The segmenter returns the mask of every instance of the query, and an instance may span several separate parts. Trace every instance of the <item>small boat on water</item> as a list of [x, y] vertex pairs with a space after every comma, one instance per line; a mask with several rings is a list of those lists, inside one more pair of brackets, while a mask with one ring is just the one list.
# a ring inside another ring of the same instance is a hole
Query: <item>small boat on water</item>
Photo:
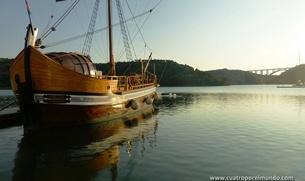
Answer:
[[[112, 14], [111, 10], [112, 2], [108, 0], [109, 61], [109, 73], [105, 74], [98, 70], [88, 55], [79, 53], [67, 52], [54, 52], [44, 53], [40, 51], [41, 45], [40, 39], [37, 39], [38, 29], [34, 27], [30, 21], [27, 31], [24, 49], [19, 53], [10, 66], [10, 78], [13, 91], [18, 99], [21, 112], [24, 118], [24, 127], [29, 128], [33, 128], [43, 126], [48, 126], [74, 124], [91, 122], [97, 120], [102, 121], [116, 118], [131, 114], [148, 107], [152, 105], [156, 93], [157, 79], [156, 75], [147, 71], [151, 55], [146, 62], [145, 66], [142, 60], [142, 69], [140, 73], [138, 72], [128, 75], [116, 75], [114, 55], [112, 45]], [[30, 17], [29, 5], [26, 0], [29, 16]], [[93, 34], [93, 28], [87, 35]], [[100, 0], [96, 0], [97, 5]], [[90, 24], [92, 27], [92, 18]]]
[[278, 85], [277, 88], [305, 88], [305, 84], [300, 80], [295, 84], [291, 85]]

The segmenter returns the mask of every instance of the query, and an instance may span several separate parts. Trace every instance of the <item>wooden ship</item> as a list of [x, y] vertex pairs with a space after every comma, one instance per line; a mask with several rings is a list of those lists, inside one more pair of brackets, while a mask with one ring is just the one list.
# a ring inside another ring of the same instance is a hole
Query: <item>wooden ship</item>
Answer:
[[[156, 75], [147, 71], [147, 67], [151, 57], [147, 61], [146, 67], [142, 64], [141, 73], [136, 73], [129, 75], [116, 76], [115, 63], [112, 47], [112, 23], [111, 0], [108, 0], [108, 12], [109, 50], [109, 73], [105, 74], [97, 70], [89, 55], [79, 53], [63, 52], [58, 52], [42, 53], [39, 49], [40, 39], [36, 39], [38, 29], [34, 27], [30, 21], [27, 32], [24, 49], [19, 53], [10, 66], [10, 78], [13, 91], [18, 99], [20, 110], [23, 116], [25, 128], [32, 128], [44, 126], [64, 125], [71, 124], [86, 123], [96, 121], [102, 121], [116, 118], [135, 113], [152, 105], [156, 93], [157, 79]], [[28, 7], [29, 17], [30, 13], [28, 3], [26, 3]]]

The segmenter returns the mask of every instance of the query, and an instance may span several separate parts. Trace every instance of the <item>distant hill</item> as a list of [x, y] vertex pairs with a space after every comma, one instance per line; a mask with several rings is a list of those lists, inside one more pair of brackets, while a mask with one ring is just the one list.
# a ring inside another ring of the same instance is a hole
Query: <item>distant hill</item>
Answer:
[[[178, 64], [178, 63], [172, 60], [152, 60], [149, 65], [147, 70], [152, 73], [155, 72], [158, 78], [158, 83], [162, 86], [214, 86], [227, 85], [226, 78], [222, 77], [214, 77], [211, 73], [198, 70], [191, 67], [187, 65]], [[117, 75], [127, 75], [133, 72], [137, 72], [141, 71], [141, 64], [137, 61], [130, 62], [116, 62], [116, 69]], [[108, 68], [107, 64], [96, 64], [96, 68], [104, 73], [108, 73]], [[145, 62], [144, 65], [145, 67]]]
[[[178, 64], [178, 63], [171, 60], [152, 60], [149, 65], [147, 69], [150, 72], [155, 72], [158, 78], [158, 83], [162, 86], [216, 86], [227, 85], [226, 78], [222, 77], [214, 77], [211, 73], [198, 70], [191, 67], [187, 65]], [[137, 61], [133, 61], [129, 62], [116, 62], [116, 71], [117, 75], [127, 75], [133, 72], [139, 72], [140, 74], [141, 68], [141, 64]], [[0, 87], [4, 88], [11, 87], [10, 83], [9, 72], [9, 66], [12, 60], [13, 59], [0, 59], [0, 71], [1, 69], [0, 78]], [[95, 64], [96, 68], [106, 74], [108, 73], [108, 65], [105, 63], [99, 63]], [[146, 65], [144, 62], [144, 66]]]
[[11, 87], [9, 75], [9, 66], [13, 59], [4, 58], [0, 58], [0, 87], [5, 88], [9, 88]]
[[266, 82], [269, 84], [294, 84], [298, 82], [300, 80], [301, 82], [305, 82], [305, 64], [301, 64], [299, 65], [294, 67], [282, 73], [278, 76], [274, 77]]
[[[286, 71], [279, 75], [260, 75], [248, 72], [249, 71], [223, 69], [207, 71], [201, 71], [187, 65], [179, 64], [172, 60], [152, 60], [149, 65], [147, 70], [152, 73], [155, 72], [158, 78], [158, 83], [162, 86], [211, 86], [234, 85], [263, 84], [294, 84], [299, 80], [305, 83], [305, 64], [300, 65]], [[9, 72], [9, 66], [12, 60], [7, 58], [0, 58], [0, 88], [7, 88], [11, 87], [10, 83]], [[137, 72], [141, 71], [141, 64], [137, 61], [133, 61], [129, 62], [116, 62], [116, 69], [117, 75], [127, 75], [133, 72]], [[97, 69], [102, 71], [104, 75], [108, 73], [108, 65], [105, 63], [99, 63], [95, 64]], [[144, 62], [144, 66], [146, 65]]]
[[255, 74], [247, 71], [237, 70], [219, 69], [218, 70], [214, 70], [208, 71], [206, 71], [210, 73], [214, 76], [220, 78], [224, 77], [225, 78], [226, 78], [228, 84], [233, 85], [243, 85], [260, 84], [264, 84], [270, 79], [277, 76], [261, 75]]
[[284, 72], [279, 75], [260, 75], [248, 72], [249, 71], [236, 70], [220, 69], [218, 70], [206, 71], [217, 77], [222, 78], [220, 77], [225, 77], [229, 85], [236, 85], [257, 84], [294, 84], [300, 81], [304, 83], [305, 81], [305, 64], [301, 64], [301, 65], [296, 66]]

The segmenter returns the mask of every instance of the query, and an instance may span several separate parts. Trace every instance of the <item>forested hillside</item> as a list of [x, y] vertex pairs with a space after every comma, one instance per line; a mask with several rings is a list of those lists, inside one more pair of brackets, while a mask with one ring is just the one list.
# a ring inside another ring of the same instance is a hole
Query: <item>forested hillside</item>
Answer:
[[11, 87], [9, 75], [9, 66], [12, 60], [13, 59], [1, 58], [0, 59], [0, 87], [5, 88], [9, 88]]
[[[300, 80], [301, 82], [305, 82], [305, 65], [303, 64], [286, 71], [279, 75], [274, 76], [264, 75], [259, 75], [248, 72], [247, 71], [222, 69], [209, 71], [201, 71], [187, 65], [178, 64], [178, 63], [172, 60], [152, 60], [149, 65], [147, 70], [152, 73], [155, 72], [158, 78], [158, 83], [162, 86], [210, 86], [233, 85], [260, 84], [293, 84]], [[116, 62], [116, 71], [117, 75], [127, 75], [136, 72], [140, 73], [141, 69], [141, 63], [138, 61], [133, 61], [129, 62]], [[7, 58], [0, 58], [0, 88], [10, 88], [9, 70], [9, 66], [12, 60]], [[105, 63], [99, 63], [95, 64], [97, 69], [102, 71], [105, 76], [108, 72], [108, 65]], [[146, 62], [143, 63], [144, 67], [146, 66]]]
[[[147, 70], [152, 73], [154, 73], [154, 70], [158, 78], [158, 83], [162, 86], [212, 86], [227, 85], [226, 78], [217, 78], [210, 73], [197, 70], [187, 65], [182, 65], [175, 62], [171, 60], [152, 60], [149, 65]], [[141, 73], [141, 65], [139, 61], [134, 61], [130, 62], [116, 62], [116, 71], [117, 75], [127, 75], [131, 73], [136, 72]], [[13, 59], [0, 59], [0, 71], [1, 69], [0, 78], [0, 87], [10, 87], [9, 70], [9, 66], [12, 60]], [[99, 63], [100, 64], [95, 64], [97, 69], [102, 71], [104, 75], [108, 73], [108, 65]], [[146, 62], [144, 62], [144, 67], [146, 66]]]
[[217, 77], [225, 77], [227, 81], [228, 84], [233, 85], [243, 85], [260, 84], [264, 84], [270, 79], [277, 76], [264, 75], [260, 75], [252, 73], [247, 71], [237, 70], [219, 69], [218, 70], [206, 71]]
[[274, 77], [268, 81], [267, 82], [267, 83], [272, 84], [294, 84], [300, 81], [304, 83], [305, 81], [305, 64], [301, 64], [301, 65], [296, 66], [282, 73], [278, 76]]
[[[187, 65], [178, 64], [178, 63], [171, 60], [152, 60], [148, 67], [148, 72], [155, 72], [158, 78], [158, 83], [162, 86], [210, 86], [227, 85], [226, 78], [218, 78], [212, 75], [211, 73], [197, 70]], [[140, 73], [141, 69], [141, 65], [139, 61], [135, 61], [131, 62], [118, 62], [116, 65], [116, 69], [117, 75], [127, 75], [131, 73], [136, 71]], [[102, 71], [103, 73], [107, 74], [108, 70], [107, 64], [96, 64], [97, 69]], [[144, 61], [144, 68], [146, 64]]]

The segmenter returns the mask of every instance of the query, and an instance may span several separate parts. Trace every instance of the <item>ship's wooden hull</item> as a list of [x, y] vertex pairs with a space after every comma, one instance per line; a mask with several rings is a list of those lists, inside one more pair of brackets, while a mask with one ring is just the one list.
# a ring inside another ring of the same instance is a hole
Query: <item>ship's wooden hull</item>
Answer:
[[[31, 86], [34, 91], [56, 91], [87, 93], [93, 94], [106, 93], [110, 91], [116, 91], [117, 87], [117, 80], [100, 79], [86, 75], [81, 74], [67, 68], [51, 60], [39, 51], [30, 45], [28, 49], [30, 55], [28, 60], [30, 65], [29, 69], [32, 83]], [[21, 83], [26, 82], [25, 77], [26, 77], [24, 67], [25, 67], [24, 60], [24, 50], [15, 58], [10, 68], [10, 76], [12, 87], [14, 92], [16, 92], [18, 88], [15, 79], [15, 75], [19, 75]], [[107, 86], [110, 86], [110, 89], [107, 89]]]
[[[142, 90], [134, 92], [135, 96], [125, 95], [117, 95], [112, 93], [103, 95], [84, 95], [62, 94], [34, 94], [35, 101], [32, 105], [34, 110], [30, 114], [30, 120], [34, 120], [36, 122], [30, 123], [36, 125], [53, 125], [68, 124], [83, 123], [99, 121], [103, 121], [120, 117], [125, 116], [129, 114], [133, 114], [138, 111], [146, 108], [153, 105], [147, 101], [148, 98], [153, 99], [155, 93], [155, 88], [149, 88], [151, 89]], [[59, 102], [65, 102], [63, 103], [52, 103], [52, 101]], [[54, 96], [57, 99], [53, 99]], [[63, 98], [68, 97], [70, 98]]]
[[15, 59], [11, 65], [10, 70], [10, 77], [13, 90], [20, 102], [20, 108], [25, 118], [25, 124], [31, 126], [43, 126], [67, 124], [82, 123], [107, 120], [120, 117], [128, 114], [132, 114], [151, 105], [155, 94], [156, 89], [154, 84], [149, 84], [141, 85], [135, 88], [127, 84], [127, 78], [125, 82], [126, 85], [121, 85], [121, 80], [115, 76], [101, 77], [82, 74], [67, 68], [52, 60], [30, 45], [27, 51], [22, 51]]

